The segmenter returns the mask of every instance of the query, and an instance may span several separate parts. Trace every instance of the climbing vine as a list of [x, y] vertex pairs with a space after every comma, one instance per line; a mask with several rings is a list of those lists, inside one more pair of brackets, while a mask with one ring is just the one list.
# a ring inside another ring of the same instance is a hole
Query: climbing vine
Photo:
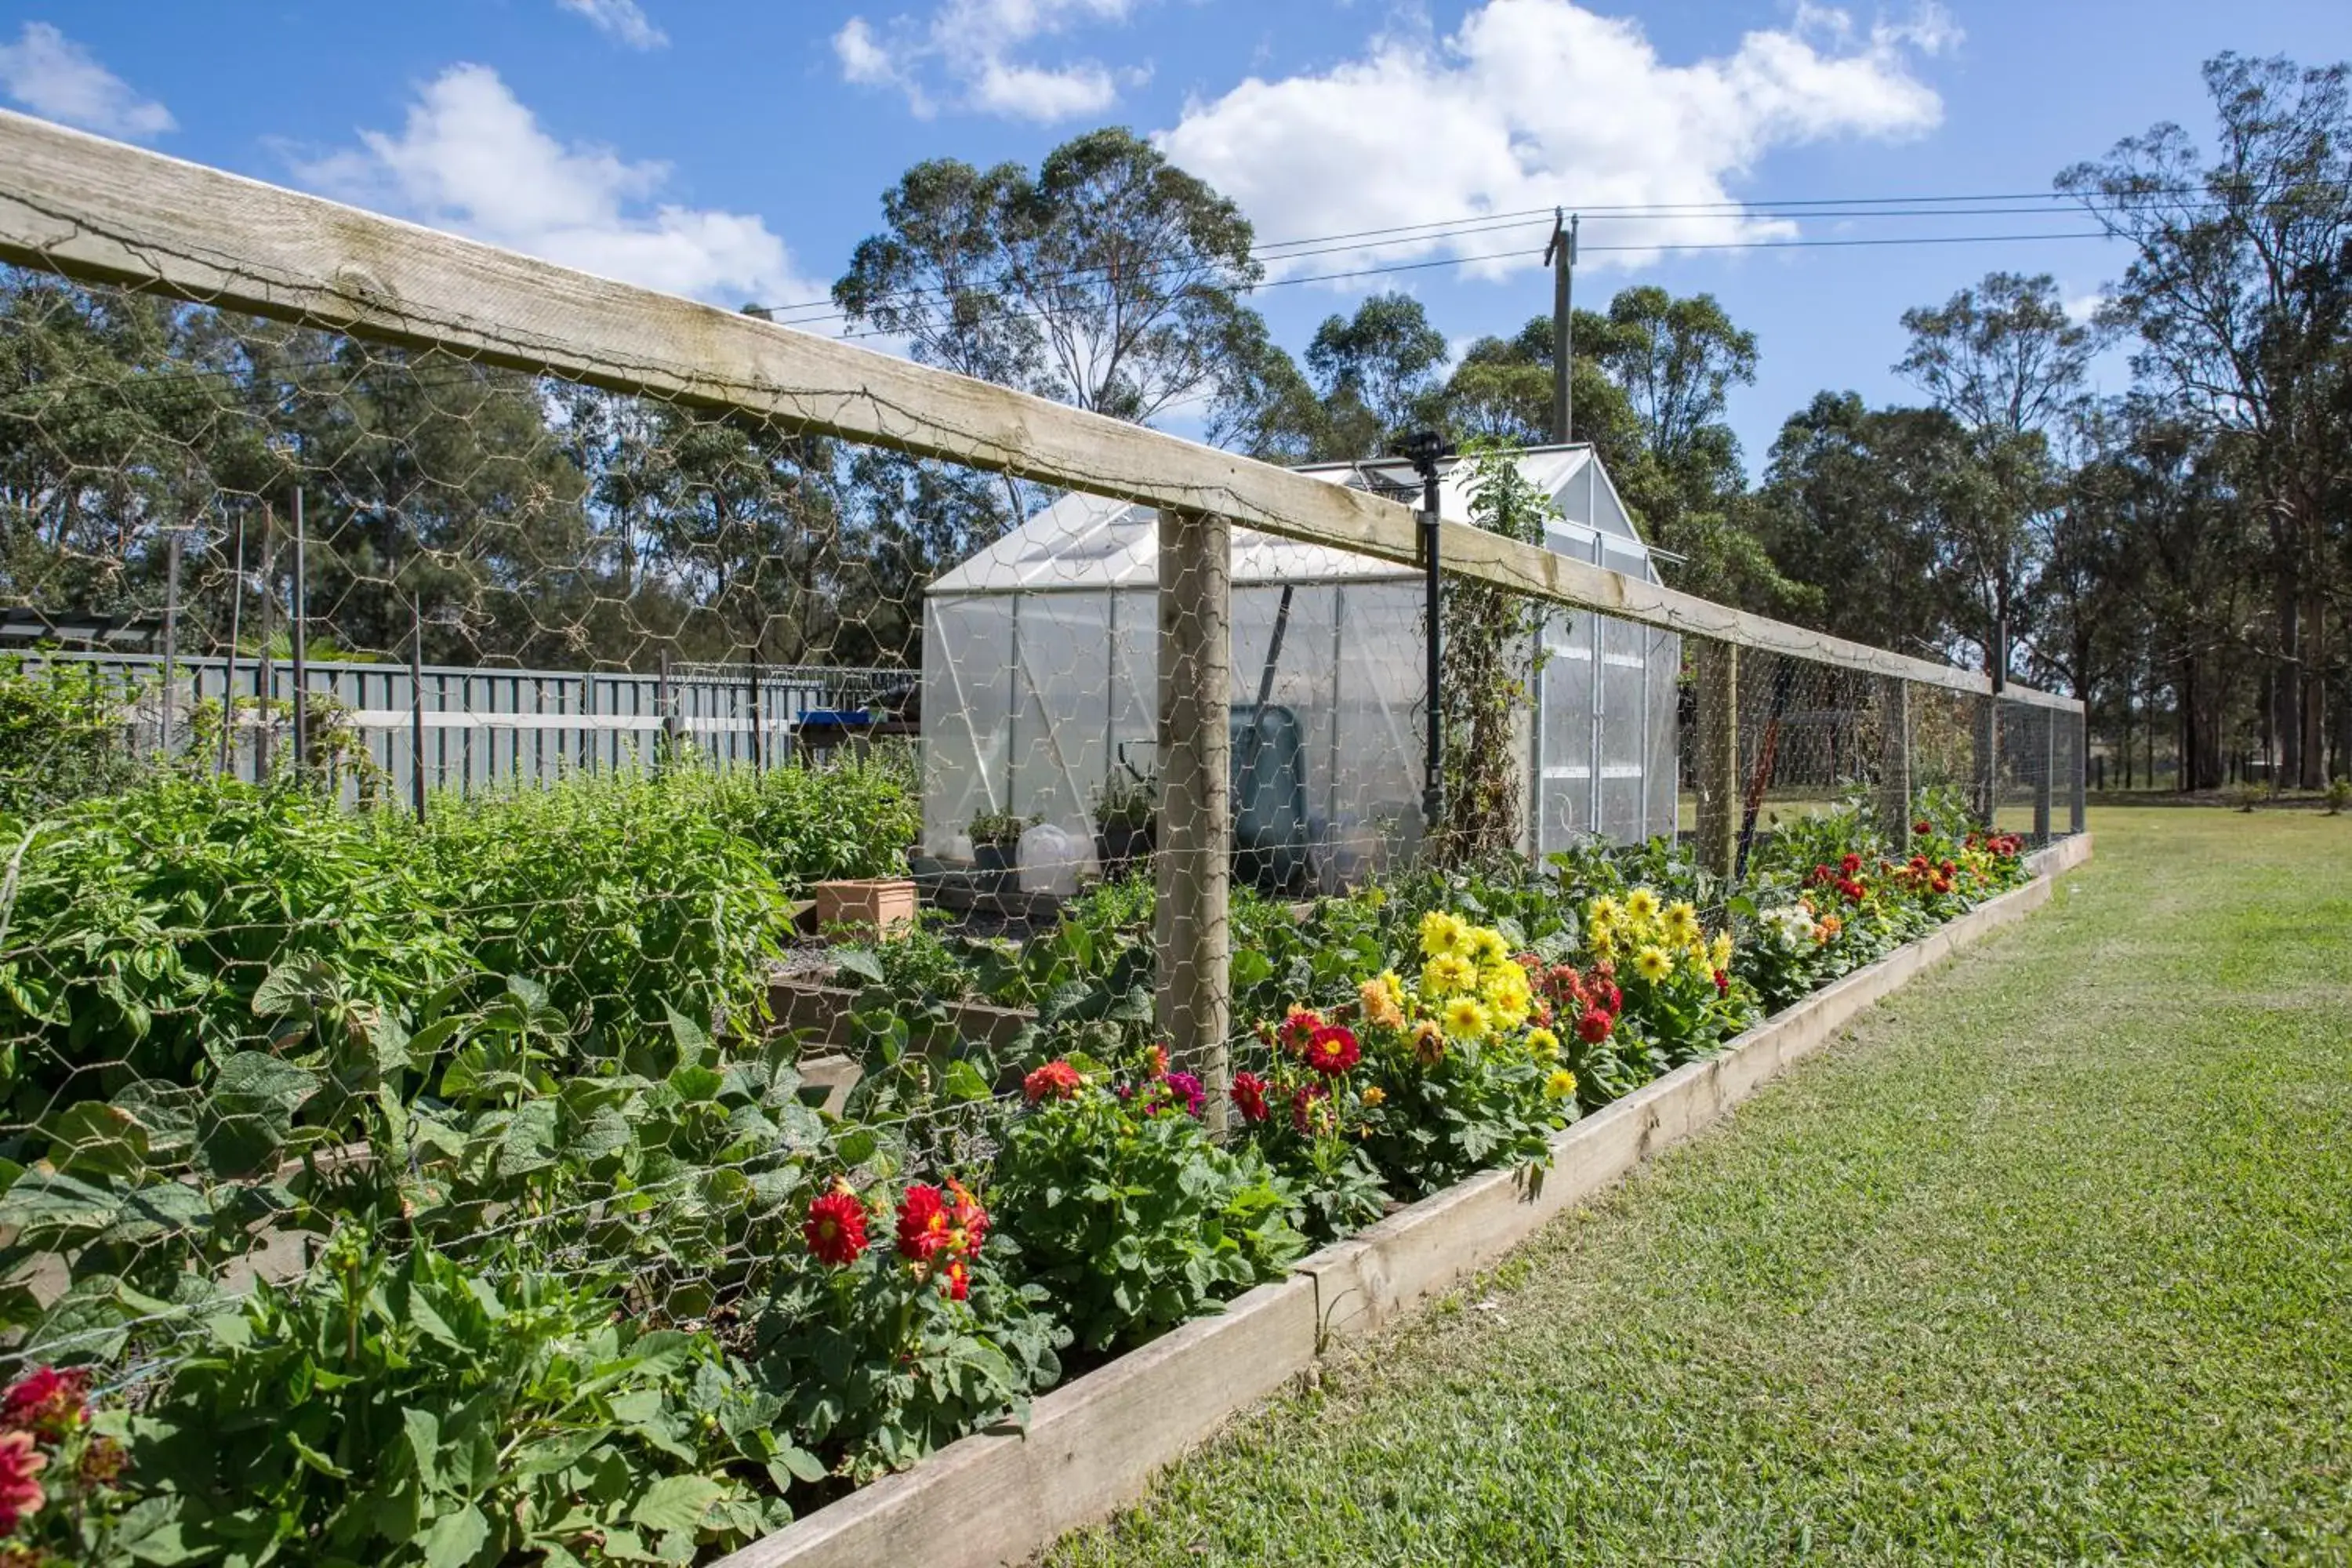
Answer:
[[[1462, 865], [1521, 847], [1526, 766], [1518, 721], [1532, 700], [1535, 642], [1540, 609], [1538, 602], [1492, 584], [1459, 577], [1446, 580], [1443, 601], [1444, 656], [1440, 696], [1447, 816], [1431, 848], [1440, 864]], [[1482, 442], [1465, 450], [1473, 522], [1486, 530], [1523, 542], [1542, 543], [1545, 521], [1556, 510], [1549, 498], [1520, 470], [1515, 450]]]

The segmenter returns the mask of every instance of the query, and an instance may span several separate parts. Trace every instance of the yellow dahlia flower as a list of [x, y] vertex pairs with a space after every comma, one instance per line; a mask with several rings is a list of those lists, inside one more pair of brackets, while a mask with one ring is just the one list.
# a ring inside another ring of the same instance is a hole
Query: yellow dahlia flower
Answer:
[[1489, 1029], [1491, 1021], [1487, 1009], [1475, 998], [1468, 996], [1457, 996], [1445, 1005], [1442, 1015], [1445, 1029], [1452, 1035], [1464, 1038], [1475, 1039], [1484, 1036]]
[[1468, 928], [1457, 918], [1443, 910], [1432, 910], [1423, 917], [1420, 926], [1421, 948], [1425, 956], [1434, 958], [1462, 952], [1468, 938]]

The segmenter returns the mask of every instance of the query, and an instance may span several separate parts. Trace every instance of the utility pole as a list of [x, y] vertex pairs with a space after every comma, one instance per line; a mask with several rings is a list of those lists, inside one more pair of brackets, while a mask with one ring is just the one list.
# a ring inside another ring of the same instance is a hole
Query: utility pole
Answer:
[[1569, 216], [1555, 208], [1555, 228], [1545, 252], [1544, 261], [1553, 268], [1555, 286], [1554, 320], [1554, 386], [1552, 439], [1560, 445], [1572, 441], [1572, 277], [1580, 215]]

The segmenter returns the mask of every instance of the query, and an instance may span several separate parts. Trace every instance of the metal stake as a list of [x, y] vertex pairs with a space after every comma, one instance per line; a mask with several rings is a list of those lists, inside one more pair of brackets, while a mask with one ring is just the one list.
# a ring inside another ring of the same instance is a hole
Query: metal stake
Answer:
[[184, 543], [184, 534], [175, 529], [168, 537], [166, 598], [163, 636], [163, 675], [158, 748], [159, 752], [168, 753], [172, 746], [174, 725], [178, 595]]
[[307, 708], [305, 531], [303, 490], [298, 484], [294, 492], [294, 537], [292, 578], [289, 596], [292, 678], [292, 734], [295, 768], [299, 773], [309, 762]]
[[239, 638], [244, 583], [244, 519], [240, 513], [235, 524], [232, 567], [232, 617], [223, 678], [222, 713], [216, 776], [226, 777], [231, 763], [231, 738], [234, 723], [235, 677]]
[[412, 635], [410, 666], [412, 698], [410, 721], [412, 756], [412, 805], [416, 820], [422, 825], [426, 816], [425, 738], [422, 700], [423, 666], [421, 595], [412, 593]]

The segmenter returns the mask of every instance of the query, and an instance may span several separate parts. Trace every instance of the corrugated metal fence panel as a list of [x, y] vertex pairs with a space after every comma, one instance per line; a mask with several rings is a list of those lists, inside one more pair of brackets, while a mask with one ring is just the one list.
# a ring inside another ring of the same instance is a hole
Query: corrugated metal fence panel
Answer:
[[[656, 760], [665, 727], [662, 676], [644, 673], [424, 667], [419, 687], [405, 666], [315, 661], [305, 668], [308, 690], [335, 706], [341, 721], [356, 731], [371, 766], [344, 784], [347, 799], [369, 793], [404, 802], [412, 794], [419, 749], [414, 739], [420, 713], [425, 787], [471, 793], [496, 785], [548, 782], [578, 772], [644, 768]], [[862, 709], [882, 692], [917, 680], [917, 671], [879, 668], [779, 667], [759, 668], [696, 665], [673, 669], [667, 683], [678, 739], [725, 767], [789, 756], [794, 731], [808, 711]], [[230, 685], [240, 700], [291, 701], [294, 679], [288, 661], [184, 657], [176, 661], [175, 691], [169, 705], [172, 743], [187, 744], [191, 715], [200, 703], [218, 704]], [[131, 709], [132, 743], [151, 752], [166, 742], [161, 657], [36, 650], [18, 655], [28, 666], [52, 662], [88, 667], [95, 689], [141, 692]], [[239, 777], [258, 778], [268, 766], [267, 746], [286, 744], [286, 720], [265, 731], [247, 710], [232, 730], [228, 766]]]

